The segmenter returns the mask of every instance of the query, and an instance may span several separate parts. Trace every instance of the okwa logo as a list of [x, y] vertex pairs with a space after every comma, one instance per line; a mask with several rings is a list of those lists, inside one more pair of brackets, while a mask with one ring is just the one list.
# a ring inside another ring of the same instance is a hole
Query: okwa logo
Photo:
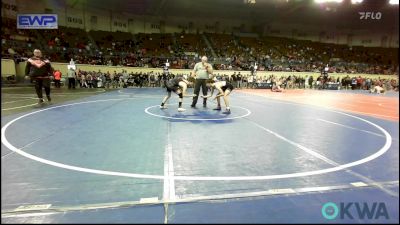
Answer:
[[328, 202], [323, 205], [321, 211], [324, 218], [331, 220], [335, 219], [338, 217], [341, 219], [355, 219], [353, 218], [360, 219], [380, 219], [382, 218], [389, 219], [389, 217], [385, 203], [380, 202], [366, 203], [351, 202], [345, 203], [343, 202], [339, 204], [339, 206], [332, 202]]

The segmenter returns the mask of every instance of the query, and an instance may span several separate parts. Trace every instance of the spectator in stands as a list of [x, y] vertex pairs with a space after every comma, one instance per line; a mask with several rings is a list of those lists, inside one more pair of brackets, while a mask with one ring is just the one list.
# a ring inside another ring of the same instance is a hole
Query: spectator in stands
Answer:
[[231, 76], [231, 79], [233, 86], [237, 88], [237, 84], [238, 86], [237, 81], [237, 76], [235, 71]]
[[309, 87], [311, 86], [309, 82], [311, 76], [306, 75], [305, 82], [305, 89], [311, 88]]
[[363, 80], [360, 75], [357, 79], [356, 77], [356, 87], [359, 91], [360, 90], [362, 85], [362, 80]]
[[317, 80], [316, 81], [316, 88], [321, 89], [321, 85], [322, 81], [320, 80], [322, 80], [322, 76], [318, 76]]
[[88, 71], [87, 77], [86, 75], [86, 80], [88, 88], [92, 88], [93, 86], [93, 78], [90, 71], [89, 73]]
[[85, 73], [82, 73], [80, 77], [80, 83], [82, 88], [87, 88], [88, 86], [87, 82], [86, 81], [86, 77]]
[[149, 86], [155, 87], [156, 83], [156, 78], [154, 74], [152, 72], [151, 75], [149, 77]]
[[281, 83], [282, 81], [280, 80], [276, 82], [274, 82], [274, 84], [271, 89], [272, 92], [282, 92], [283, 90], [281, 87], [282, 83]]
[[104, 75], [100, 73], [100, 74], [99, 76], [99, 72], [97, 76], [97, 80], [96, 87], [99, 88], [104, 87]]
[[399, 91], [398, 88], [398, 80], [394, 79], [392, 79], [390, 83], [391, 83], [392, 89], [395, 91]]
[[247, 88], [248, 86], [248, 76], [247, 75], [243, 75], [242, 78], [242, 84], [243, 88]]
[[127, 71], [128, 70], [123, 70], [122, 73], [122, 78], [123, 86], [126, 86], [127, 84], [127, 80], [128, 82], [129, 75]]
[[97, 77], [97, 73], [94, 71], [92, 71], [92, 84], [93, 88], [97, 88], [97, 84], [98, 80]]
[[354, 90], [356, 89], [357, 85], [357, 80], [354, 76], [351, 80], [351, 89]]
[[111, 82], [112, 82], [111, 77], [111, 75], [109, 71], [107, 71], [107, 72], [104, 76], [105, 80], [104, 85], [107, 89], [110, 88]]
[[308, 80], [308, 84], [310, 87], [310, 89], [314, 88], [312, 86], [314, 82], [314, 77], [310, 75], [310, 78]]
[[242, 88], [243, 84], [242, 83], [242, 74], [241, 76], [240, 71], [237, 75], [237, 88], [240, 88], [238, 89]]
[[61, 78], [62, 74], [60, 70], [55, 70], [53, 75], [54, 77], [54, 83], [56, 88], [60, 88], [61, 86]]
[[8, 52], [10, 55], [14, 55], [17, 53], [14, 51], [15, 50], [11, 48], [11, 47], [9, 49], [8, 47]]

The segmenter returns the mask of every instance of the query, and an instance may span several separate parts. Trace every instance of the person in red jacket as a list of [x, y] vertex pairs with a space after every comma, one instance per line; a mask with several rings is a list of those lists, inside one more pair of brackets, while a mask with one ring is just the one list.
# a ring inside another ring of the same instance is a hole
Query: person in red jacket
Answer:
[[61, 87], [61, 83], [59, 82], [61, 82], [61, 78], [62, 74], [60, 70], [55, 70], [53, 75], [54, 77], [55, 86], [56, 88], [60, 88]]
[[52, 68], [49, 60], [43, 58], [41, 52], [38, 48], [33, 51], [34, 56], [28, 59], [25, 70], [25, 78], [27, 79], [31, 78], [30, 79], [34, 80], [36, 93], [39, 99], [39, 104], [42, 104], [44, 102], [43, 97], [42, 88], [44, 87], [46, 95], [48, 101], [51, 102], [50, 91], [50, 77], [52, 74]]

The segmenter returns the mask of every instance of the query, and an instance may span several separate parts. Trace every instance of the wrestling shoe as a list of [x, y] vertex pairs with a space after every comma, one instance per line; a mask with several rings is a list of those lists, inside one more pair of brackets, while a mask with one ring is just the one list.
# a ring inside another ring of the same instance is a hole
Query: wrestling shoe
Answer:
[[231, 113], [230, 109], [226, 109], [226, 111], [222, 113], [225, 114], [230, 114]]

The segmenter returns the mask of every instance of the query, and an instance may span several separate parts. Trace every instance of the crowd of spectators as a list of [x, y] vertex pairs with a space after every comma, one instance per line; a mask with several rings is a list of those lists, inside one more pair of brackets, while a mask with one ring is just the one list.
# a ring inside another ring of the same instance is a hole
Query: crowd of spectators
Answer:
[[[247, 73], [242, 73], [239, 71], [230, 75], [218, 73], [214, 75], [218, 78], [216, 79], [229, 81], [236, 89], [252, 88], [256, 88], [268, 86], [270, 88], [277, 85], [284, 89], [329, 89], [330, 86], [334, 86], [338, 89], [365, 90], [370, 90], [376, 86], [380, 86], [386, 91], [398, 91], [398, 80], [379, 76], [375, 78], [356, 76], [337, 76], [326, 73], [316, 77], [308, 75], [299, 75], [279, 76], [272, 74], [268, 76], [252, 76]], [[76, 86], [80, 88], [102, 88], [111, 89], [115, 88], [144, 87], [164, 87], [164, 82], [176, 76], [181, 76], [186, 75], [191, 83], [195, 79], [188, 74], [175, 74], [171, 73], [167, 74], [151, 71], [146, 73], [142, 72], [129, 73], [125, 70], [118, 72], [85, 71], [78, 69], [76, 72]]]
[[235, 88], [256, 88], [260, 86], [271, 86], [278, 85], [284, 89], [329, 89], [330, 85], [338, 89], [365, 90], [369, 90], [375, 86], [379, 86], [383, 88], [387, 91], [389, 90], [398, 91], [399, 79], [391, 79], [380, 76], [376, 78], [357, 76], [350, 77], [349, 75], [343, 77], [326, 74], [322, 74], [316, 77], [308, 75], [303, 76], [299, 75], [280, 76], [272, 75], [260, 77], [262, 76], [253, 77], [249, 74], [242, 74], [234, 72], [231, 76], [218, 74], [217, 77], [222, 80], [226, 80], [231, 82]]
[[[115, 71], [111, 72], [109, 71], [105, 72], [97, 71], [85, 71], [78, 69], [76, 72], [75, 82], [75, 86], [79, 88], [102, 88], [111, 89], [115, 88], [142, 87], [163, 87], [165, 81], [173, 78], [177, 75], [184, 75], [182, 74], [177, 74], [169, 73], [168, 75], [161, 73], [152, 71], [146, 73], [142, 72], [128, 73], [125, 69], [120, 72]], [[66, 79], [65, 82], [69, 82]]]
[[[390, 74], [398, 74], [398, 53], [396, 48], [377, 48], [355, 47], [275, 37], [240, 37], [229, 34], [187, 34], [183, 33], [167, 34], [139, 34], [133, 35], [126, 32], [86, 31], [76, 28], [61, 27], [56, 30], [45, 30], [39, 35], [37, 31], [29, 30], [20, 30], [15, 28], [16, 20], [4, 19], [2, 23], [2, 58], [12, 58], [19, 62], [25, 60], [31, 55], [34, 48], [41, 48], [45, 57], [54, 62], [67, 62], [72, 58], [79, 64], [160, 68], [168, 59], [172, 68], [191, 69], [202, 55], [207, 55], [215, 70], [225, 70], [248, 71], [251, 66], [257, 63], [259, 71], [315, 72], [321, 71], [325, 65], [329, 64], [329, 73], [341, 73]], [[206, 44], [202, 35], [209, 40], [211, 47]]]

